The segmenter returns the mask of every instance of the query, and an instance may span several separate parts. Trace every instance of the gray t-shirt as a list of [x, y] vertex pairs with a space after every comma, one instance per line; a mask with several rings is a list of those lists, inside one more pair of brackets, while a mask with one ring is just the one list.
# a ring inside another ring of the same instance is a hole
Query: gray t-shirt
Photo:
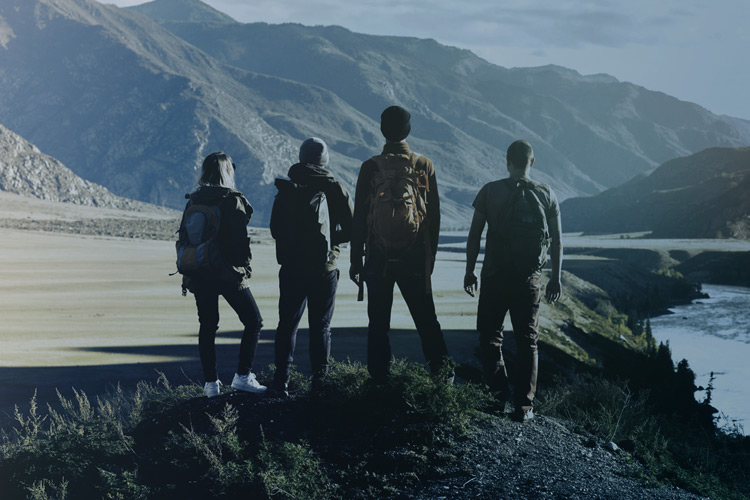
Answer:
[[[520, 181], [510, 178], [499, 180], [488, 183], [481, 188], [473, 203], [474, 209], [486, 217], [488, 227], [484, 261], [481, 272], [482, 278], [496, 274], [502, 270], [498, 247], [500, 227], [512, 194]], [[531, 185], [534, 192], [543, 206], [547, 220], [548, 226], [553, 224], [560, 213], [559, 204], [552, 190], [547, 185], [533, 181], [525, 177], [521, 179]]]

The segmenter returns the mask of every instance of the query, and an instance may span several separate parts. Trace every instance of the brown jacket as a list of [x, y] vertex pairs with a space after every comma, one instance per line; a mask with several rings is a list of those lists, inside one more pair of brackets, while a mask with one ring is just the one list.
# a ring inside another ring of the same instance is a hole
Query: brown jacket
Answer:
[[[370, 210], [370, 200], [373, 177], [378, 168], [376, 163], [372, 158], [362, 163], [356, 187], [351, 244], [351, 263], [362, 262], [362, 258], [366, 253], [366, 246], [368, 239], [368, 217]], [[424, 243], [424, 236], [428, 236], [433, 262], [436, 253], [440, 227], [440, 212], [439, 197], [435, 169], [431, 161], [423, 156], [419, 156], [416, 165], [417, 170], [423, 170], [427, 173], [429, 189], [427, 193], [427, 212], [426, 221], [421, 232], [420, 237]], [[407, 154], [411, 152], [406, 142], [385, 143], [382, 154]]]

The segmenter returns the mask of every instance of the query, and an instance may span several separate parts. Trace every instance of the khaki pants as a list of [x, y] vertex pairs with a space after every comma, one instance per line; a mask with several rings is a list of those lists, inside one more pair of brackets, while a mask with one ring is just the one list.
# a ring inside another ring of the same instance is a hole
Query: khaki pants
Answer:
[[510, 313], [511, 320], [518, 350], [513, 377], [513, 399], [517, 409], [530, 409], [535, 395], [538, 375], [538, 317], [541, 294], [541, 277], [539, 273], [535, 273], [525, 278], [496, 275], [482, 278], [477, 319], [477, 329], [479, 333], [479, 350], [486, 378], [491, 390], [501, 399], [509, 399], [511, 386], [502, 352], [503, 336], [503, 324], [506, 314]]

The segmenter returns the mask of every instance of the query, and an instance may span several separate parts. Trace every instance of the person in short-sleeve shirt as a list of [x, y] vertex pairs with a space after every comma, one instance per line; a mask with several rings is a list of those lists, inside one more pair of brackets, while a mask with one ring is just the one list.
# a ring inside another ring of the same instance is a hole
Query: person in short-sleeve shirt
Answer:
[[[560, 209], [556, 198], [549, 186], [529, 179], [528, 173], [534, 162], [533, 150], [527, 141], [515, 141], [508, 149], [505, 161], [510, 177], [491, 182], [482, 187], [473, 203], [475, 209], [467, 244], [467, 264], [463, 288], [473, 297], [478, 281], [474, 271], [481, 244], [481, 237], [484, 227], [488, 227], [484, 260], [481, 273], [481, 285], [477, 318], [480, 345], [479, 350], [487, 381], [502, 409], [511, 395], [511, 385], [516, 419], [525, 421], [533, 418], [533, 405], [538, 375], [538, 317], [541, 294], [541, 270], [515, 266], [507, 257], [509, 237], [504, 220], [512, 205], [512, 197], [517, 196], [521, 189], [532, 192], [529, 196], [538, 200], [545, 217], [550, 239], [551, 275], [546, 288], [546, 298], [551, 304], [559, 299], [561, 292], [560, 280], [562, 256]], [[509, 311], [518, 350], [512, 382], [508, 377], [502, 352], [504, 318]]]

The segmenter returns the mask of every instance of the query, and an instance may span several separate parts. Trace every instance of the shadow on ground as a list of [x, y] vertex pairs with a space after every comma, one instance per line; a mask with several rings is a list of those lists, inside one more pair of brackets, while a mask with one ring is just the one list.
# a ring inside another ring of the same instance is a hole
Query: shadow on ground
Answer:
[[[162, 361], [75, 366], [29, 367], [0, 367], [0, 427], [5, 427], [12, 421], [15, 405], [23, 414], [28, 412], [31, 399], [36, 392], [38, 405], [46, 413], [48, 402], [54, 408], [58, 407], [57, 391], [66, 398], [74, 397], [73, 388], [85, 392], [91, 400], [116, 388], [118, 384], [125, 390], [133, 390], [139, 381], [155, 382], [162, 372], [173, 385], [202, 384], [203, 378], [198, 355], [197, 336], [193, 335], [191, 343], [171, 345], [85, 347], [78, 350], [103, 354], [125, 360], [130, 356], [149, 356], [164, 357]], [[475, 353], [478, 339], [475, 330], [443, 330], [450, 354], [459, 365], [457, 372], [459, 379], [481, 382], [480, 363]], [[348, 359], [366, 363], [366, 347], [367, 329], [360, 327], [334, 329], [332, 347], [332, 358], [341, 361]], [[230, 383], [236, 368], [241, 331], [219, 332], [216, 349], [220, 379], [226, 384]], [[419, 336], [415, 330], [397, 329], [390, 332], [393, 356], [424, 363]], [[273, 330], [263, 330], [253, 370], [257, 374], [273, 362]], [[299, 330], [294, 364], [305, 376], [310, 374], [308, 351], [309, 340], [307, 328]], [[542, 366], [541, 375], [549, 374], [553, 370], [545, 370], [545, 365], [551, 363], [559, 366], [559, 361], [567, 357], [551, 346], [540, 345], [540, 355]], [[513, 332], [505, 332], [506, 361], [511, 370], [515, 349]]]

